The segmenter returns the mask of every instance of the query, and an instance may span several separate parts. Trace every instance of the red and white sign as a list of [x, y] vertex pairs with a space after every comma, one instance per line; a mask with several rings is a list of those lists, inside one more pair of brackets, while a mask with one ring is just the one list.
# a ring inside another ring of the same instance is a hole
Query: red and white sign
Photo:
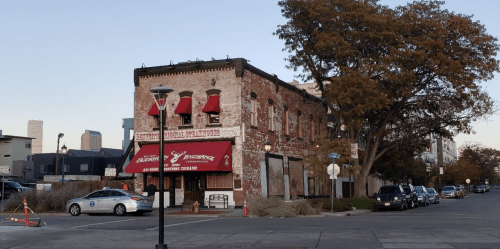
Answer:
[[[214, 142], [201, 142], [175, 143], [165, 144], [164, 149], [164, 172], [195, 171], [232, 171], [232, 157], [231, 142], [227, 141], [216, 141]], [[159, 172], [159, 144], [143, 145], [139, 151], [130, 162], [125, 169], [125, 173], [138, 173]]]

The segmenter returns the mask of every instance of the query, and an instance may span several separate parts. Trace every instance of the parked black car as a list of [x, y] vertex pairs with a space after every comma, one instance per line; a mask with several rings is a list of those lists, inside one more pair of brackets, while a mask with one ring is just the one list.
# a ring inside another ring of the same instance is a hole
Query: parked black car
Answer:
[[409, 209], [410, 208], [417, 208], [418, 206], [418, 199], [417, 194], [415, 188], [412, 184], [407, 184], [409, 185], [402, 185], [403, 188], [406, 194], [407, 201]]
[[[8, 198], [11, 194], [16, 193], [22, 192], [31, 189], [27, 187], [24, 187], [20, 184], [17, 182], [9, 181], [5, 181], [4, 184], [4, 189], [5, 197], [3, 198]], [[2, 194], [2, 183], [0, 180], [0, 198]]]
[[408, 209], [408, 205], [405, 191], [401, 185], [388, 185], [386, 186], [382, 186], [379, 190], [377, 194], [376, 210], [388, 208], [397, 208], [401, 211]]

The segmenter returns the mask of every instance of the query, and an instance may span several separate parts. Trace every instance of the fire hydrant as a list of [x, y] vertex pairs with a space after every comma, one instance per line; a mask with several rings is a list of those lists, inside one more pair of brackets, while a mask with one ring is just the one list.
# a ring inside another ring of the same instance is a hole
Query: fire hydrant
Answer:
[[194, 209], [194, 213], [199, 213], [199, 209], [200, 203], [199, 205], [198, 201], [195, 201], [193, 204]]

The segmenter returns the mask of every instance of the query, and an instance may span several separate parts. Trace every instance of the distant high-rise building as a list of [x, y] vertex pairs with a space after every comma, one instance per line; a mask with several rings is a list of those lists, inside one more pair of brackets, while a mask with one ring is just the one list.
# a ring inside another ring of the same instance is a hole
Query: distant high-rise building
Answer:
[[35, 139], [32, 142], [32, 154], [36, 154], [43, 153], [43, 121], [41, 120], [29, 120], [28, 123], [28, 127], [27, 136]]
[[81, 140], [81, 150], [100, 150], [102, 147], [102, 138], [101, 133], [96, 131], [86, 130], [84, 134], [82, 135]]

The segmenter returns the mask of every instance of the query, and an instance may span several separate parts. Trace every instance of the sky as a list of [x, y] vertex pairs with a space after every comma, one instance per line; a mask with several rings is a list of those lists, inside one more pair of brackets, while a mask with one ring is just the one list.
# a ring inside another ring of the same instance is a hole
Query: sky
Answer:
[[[133, 118], [133, 70], [142, 66], [151, 67], [188, 61], [232, 58], [245, 58], [254, 66], [270, 74], [275, 74], [284, 82], [292, 82], [297, 73], [285, 68], [287, 53], [282, 51], [284, 42], [273, 35], [278, 25], [287, 23], [276, 1], [270, 0], [238, 1], [231, 0], [141, 1], [49, 1], [28, 0], [22, 1], [5, 0], [0, 10], [0, 128], [4, 135], [27, 136], [27, 124], [29, 120], [43, 120], [43, 153], [56, 152], [58, 133], [64, 133], [60, 146], [64, 144], [70, 149], [80, 149], [82, 134], [87, 130], [99, 131], [102, 135], [102, 147], [121, 149], [123, 137], [122, 118]], [[488, 33], [500, 38], [500, 27], [497, 23], [500, 6], [499, 0], [448, 0], [443, 8], [459, 13], [474, 15], [473, 20], [478, 20], [485, 25]], [[489, 118], [487, 122], [477, 122], [473, 124], [476, 134], [472, 135], [459, 134], [455, 139], [458, 147], [468, 142], [478, 142], [487, 147], [500, 150], [500, 118], [499, 114]], [[500, 76], [497, 72], [495, 79], [481, 84], [496, 101], [500, 99]], [[383, 0], [379, 3], [392, 7], [405, 4], [407, 0]]]

